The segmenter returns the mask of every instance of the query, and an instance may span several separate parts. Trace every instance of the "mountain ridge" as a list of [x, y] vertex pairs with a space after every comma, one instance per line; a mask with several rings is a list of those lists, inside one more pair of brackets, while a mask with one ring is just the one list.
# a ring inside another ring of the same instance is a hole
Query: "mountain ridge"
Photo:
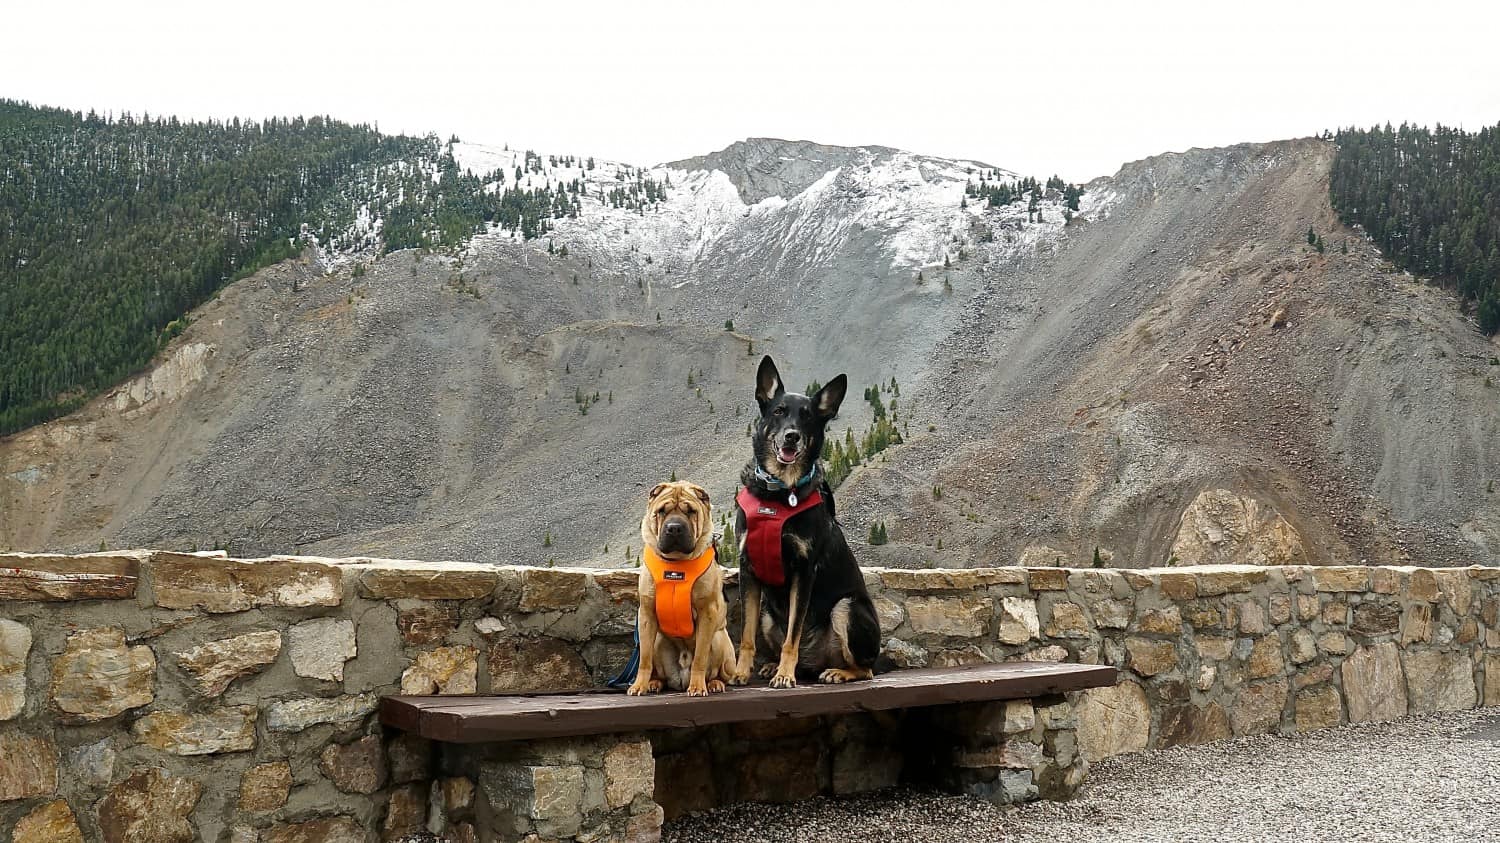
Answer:
[[[1496, 463], [1494, 413], [1475, 410], [1461, 466], [1432, 501], [1419, 466], [1451, 417], [1387, 408], [1398, 384], [1452, 383], [1440, 408], [1478, 407], [1482, 380], [1455, 367], [1489, 348], [1439, 292], [1391, 271], [1373, 247], [1339, 224], [1327, 204], [1328, 143], [1306, 139], [1156, 155], [1089, 184], [1070, 222], [1059, 198], [1039, 198], [1041, 219], [1017, 204], [993, 209], [967, 199], [971, 163], [904, 153], [851, 153], [813, 178], [827, 157], [756, 183], [800, 192], [750, 203], [728, 172], [675, 168], [536, 171], [526, 178], [585, 177], [589, 202], [540, 240], [492, 229], [451, 254], [404, 252], [326, 272], [311, 253], [228, 287], [169, 349], [168, 361], [198, 347], [160, 377], [176, 400], [121, 401], [162, 392], [123, 386], [71, 417], [0, 441], [0, 547], [234, 544], [236, 550], [625, 565], [643, 491], [670, 473], [703, 479], [722, 509], [745, 456], [753, 362], [771, 352], [794, 384], [848, 372], [854, 387], [899, 381], [899, 413], [910, 438], [865, 462], [839, 492], [840, 512], [856, 541], [877, 520], [889, 526], [890, 545], [858, 548], [864, 563], [998, 564], [1103, 558], [1126, 568], [1168, 562], [1175, 547], [1203, 554], [1289, 553], [1306, 562], [1494, 560], [1500, 521], [1480, 479]], [[662, 200], [635, 208], [611, 207], [606, 185], [636, 178], [671, 182]], [[1309, 226], [1352, 241], [1350, 254], [1314, 254], [1300, 238]], [[835, 432], [863, 430], [872, 408], [850, 398]], [[1447, 348], [1448, 357], [1414, 355], [1425, 342]], [[1298, 363], [1312, 353], [1339, 365]]]

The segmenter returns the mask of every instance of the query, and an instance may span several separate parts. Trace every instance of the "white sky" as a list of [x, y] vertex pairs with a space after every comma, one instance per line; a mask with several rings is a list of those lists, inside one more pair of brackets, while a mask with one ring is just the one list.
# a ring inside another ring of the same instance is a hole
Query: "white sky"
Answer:
[[327, 113], [344, 120], [377, 122], [384, 131], [456, 133], [464, 139], [649, 164], [709, 152], [746, 136], [775, 136], [841, 144], [883, 144], [939, 155], [972, 158], [1038, 176], [1056, 172], [1076, 181], [1113, 172], [1123, 162], [1165, 151], [1307, 135], [1350, 123], [1441, 122], [1475, 128], [1500, 122], [1500, 12], [1480, 2], [1177, 2], [814, 2], [538, 2], [201, 0], [153, 3], [56, 1], [8, 4], [0, 60], [0, 95], [50, 105], [208, 118]]

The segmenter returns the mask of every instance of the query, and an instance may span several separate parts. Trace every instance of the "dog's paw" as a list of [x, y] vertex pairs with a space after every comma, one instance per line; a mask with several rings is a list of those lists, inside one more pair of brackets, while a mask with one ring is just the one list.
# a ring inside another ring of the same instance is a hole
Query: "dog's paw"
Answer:
[[724, 693], [727, 689], [725, 684], [722, 680], [715, 679], [713, 680], [709, 680], [706, 685], [708, 693], [711, 694]]
[[861, 672], [836, 668], [832, 668], [822, 672], [819, 677], [820, 682], [827, 684], [839, 684], [869, 678], [867, 674]]
[[729, 684], [737, 686], [742, 686], [748, 684], [750, 677], [749, 671], [740, 672], [736, 670], [729, 678]]
[[794, 673], [782, 673], [778, 672], [770, 679], [770, 687], [783, 689], [796, 687], [797, 681]]
[[648, 682], [636, 681], [630, 686], [626, 692], [628, 696], [642, 696], [659, 691], [661, 687], [661, 681], [654, 679]]
[[762, 679], [774, 677], [778, 670], [778, 665], [768, 662], [757, 669], [757, 675]]
[[686, 690], [687, 696], [706, 696], [710, 693], [705, 681], [701, 678], [690, 678]]

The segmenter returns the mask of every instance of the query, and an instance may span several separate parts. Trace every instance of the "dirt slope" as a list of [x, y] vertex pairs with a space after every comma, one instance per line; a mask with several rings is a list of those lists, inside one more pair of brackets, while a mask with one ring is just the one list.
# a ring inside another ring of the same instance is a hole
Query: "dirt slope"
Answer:
[[[232, 545], [237, 552], [353, 553], [508, 562], [623, 563], [646, 488], [673, 473], [703, 481], [725, 503], [744, 455], [753, 363], [770, 351], [794, 385], [848, 371], [857, 387], [898, 376], [913, 439], [855, 474], [838, 497], [851, 536], [864, 536], [873, 517], [886, 520], [893, 544], [859, 551], [866, 562], [982, 564], [1109, 558], [1115, 566], [1261, 555], [1309, 561], [1494, 562], [1500, 551], [1500, 508], [1487, 487], [1499, 464], [1495, 353], [1446, 295], [1388, 270], [1371, 247], [1336, 224], [1325, 199], [1329, 146], [1308, 140], [1157, 156], [1090, 185], [1084, 216], [1063, 227], [1056, 204], [1038, 225], [1004, 212], [957, 208], [969, 164], [880, 149], [846, 150], [761, 141], [672, 167], [672, 201], [657, 214], [598, 212], [559, 228], [553, 246], [483, 236], [459, 259], [396, 253], [355, 274], [292, 261], [234, 285], [202, 310], [155, 370], [67, 418], [0, 441], [0, 549]], [[869, 417], [856, 392], [836, 426], [862, 429]], [[1311, 224], [1331, 246], [1320, 256], [1304, 244]]]

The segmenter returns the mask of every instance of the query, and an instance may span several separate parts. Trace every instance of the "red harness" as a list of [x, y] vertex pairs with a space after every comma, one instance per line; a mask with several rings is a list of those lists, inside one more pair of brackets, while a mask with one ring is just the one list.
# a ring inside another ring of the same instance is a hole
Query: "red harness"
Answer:
[[785, 522], [791, 517], [821, 504], [823, 499], [817, 489], [812, 490], [806, 498], [799, 499], [795, 507], [780, 501], [770, 501], [755, 496], [748, 488], [742, 487], [737, 494], [736, 500], [745, 516], [744, 552], [748, 555], [753, 573], [758, 580], [770, 586], [782, 586], [785, 582], [785, 567], [782, 554], [782, 533]]

